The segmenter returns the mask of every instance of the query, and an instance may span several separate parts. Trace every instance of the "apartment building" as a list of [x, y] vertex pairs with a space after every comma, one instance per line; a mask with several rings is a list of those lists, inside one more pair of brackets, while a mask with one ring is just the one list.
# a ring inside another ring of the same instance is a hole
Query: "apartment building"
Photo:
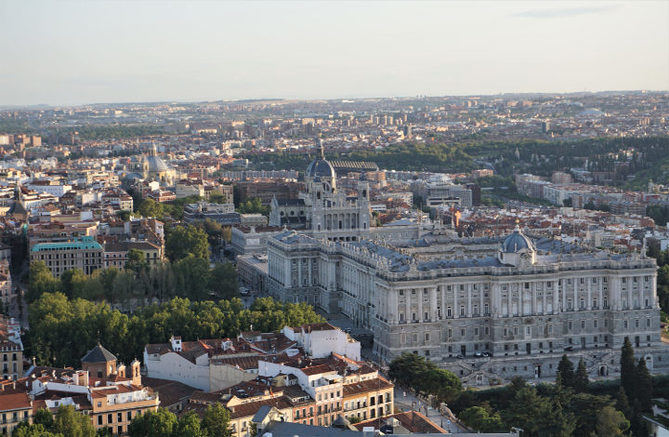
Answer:
[[0, 384], [0, 435], [12, 435], [15, 428], [21, 423], [26, 421], [32, 424], [33, 408], [33, 402], [23, 386], [15, 381], [2, 381]]
[[0, 354], [2, 374], [3, 379], [17, 380], [23, 376], [23, 353], [24, 349], [21, 338], [21, 329], [20, 324], [16, 319], [3, 317], [0, 320]]
[[75, 269], [80, 269], [86, 274], [91, 274], [96, 270], [104, 267], [104, 247], [91, 236], [83, 236], [70, 241], [37, 243], [30, 250], [30, 258], [31, 262], [43, 261], [55, 277], [60, 277], [61, 274], [68, 270]]
[[268, 414], [278, 416], [284, 421], [316, 426], [329, 427], [334, 425], [339, 416], [358, 417], [362, 420], [381, 417], [393, 413], [393, 385], [379, 375], [376, 370], [363, 363], [335, 354], [319, 359], [310, 359], [299, 354], [291, 356], [268, 357], [267, 361], [259, 360], [259, 375], [254, 379], [240, 383], [226, 389], [210, 393], [194, 393], [183, 412], [193, 411], [202, 414], [208, 405], [219, 403], [230, 411], [230, 427], [234, 437], [251, 437], [252, 425]]

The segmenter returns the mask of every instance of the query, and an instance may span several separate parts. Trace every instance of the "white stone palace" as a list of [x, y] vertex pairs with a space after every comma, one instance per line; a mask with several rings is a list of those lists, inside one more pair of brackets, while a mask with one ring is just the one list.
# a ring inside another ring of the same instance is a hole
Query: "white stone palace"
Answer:
[[[268, 291], [281, 301], [310, 303], [331, 314], [342, 312], [359, 327], [369, 329], [374, 335], [374, 353], [385, 363], [405, 352], [418, 353], [453, 371], [468, 384], [488, 384], [518, 376], [529, 378], [554, 377], [562, 354], [567, 353], [573, 360], [584, 359], [592, 376], [612, 376], [619, 373], [619, 352], [625, 338], [629, 338], [639, 356], [644, 356], [651, 371], [669, 367], [669, 349], [663, 346], [660, 336], [660, 313], [656, 290], [656, 261], [636, 253], [622, 254], [594, 250], [556, 240], [530, 238], [518, 228], [505, 239], [463, 239], [433, 231], [425, 235], [381, 234], [360, 227], [363, 222], [356, 221], [356, 234], [341, 238], [339, 226], [330, 231], [332, 220], [315, 214], [313, 220], [324, 232], [284, 231], [268, 239]], [[335, 185], [334, 172], [329, 173], [324, 189]], [[318, 196], [312, 179], [308, 193]], [[309, 168], [313, 175], [314, 162]]]

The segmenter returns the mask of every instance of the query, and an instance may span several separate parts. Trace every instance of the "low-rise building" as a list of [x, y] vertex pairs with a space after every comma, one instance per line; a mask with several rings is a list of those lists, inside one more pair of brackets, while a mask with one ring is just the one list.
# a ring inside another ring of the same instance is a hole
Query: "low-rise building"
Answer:
[[128, 366], [119, 363], [114, 355], [99, 344], [82, 357], [82, 370], [35, 367], [28, 376], [26, 387], [30, 395], [40, 407], [54, 411], [58, 405], [72, 405], [78, 410], [90, 416], [93, 426], [100, 431], [106, 429], [112, 435], [127, 435], [129, 423], [136, 417], [149, 411], [156, 411], [160, 403], [158, 395], [152, 390], [142, 384], [139, 361], [135, 360]]

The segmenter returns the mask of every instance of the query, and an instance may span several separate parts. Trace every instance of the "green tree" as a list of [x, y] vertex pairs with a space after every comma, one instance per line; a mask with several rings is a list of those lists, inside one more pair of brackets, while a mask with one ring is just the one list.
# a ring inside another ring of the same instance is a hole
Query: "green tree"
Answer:
[[604, 407], [612, 405], [611, 399], [607, 396], [599, 396], [587, 393], [577, 393], [569, 392], [565, 394], [563, 390], [562, 394], [557, 392], [553, 399], [557, 400], [574, 419], [574, 435], [592, 435], [595, 431], [595, 421], [593, 420]]
[[485, 408], [478, 406], [473, 406], [465, 410], [458, 415], [459, 419], [465, 423], [469, 427], [478, 432], [502, 432], [506, 431], [506, 427], [498, 413], [490, 414]]
[[211, 247], [219, 247], [223, 236], [223, 228], [221, 224], [208, 218], [203, 221], [199, 222], [198, 224], [204, 231], [207, 235], [208, 241]]
[[239, 296], [239, 289], [237, 272], [232, 263], [219, 264], [221, 263], [215, 265], [210, 274], [209, 288], [217, 298], [228, 299]]
[[192, 301], [182, 298], [174, 298], [161, 304], [136, 308], [134, 314], [129, 316], [111, 308], [107, 303], [96, 303], [81, 299], [68, 299], [63, 293], [45, 293], [30, 306], [29, 319], [31, 329], [27, 331], [25, 339], [26, 356], [35, 356], [40, 364], [60, 366], [78, 366], [82, 357], [99, 342], [115, 354], [123, 362], [128, 362], [142, 355], [146, 343], [165, 343], [172, 334], [180, 335], [187, 341], [203, 338], [235, 337], [240, 332], [253, 328], [266, 332], [276, 331], [287, 325], [294, 326], [325, 321], [309, 304], [281, 303], [269, 298], [257, 299], [248, 310], [239, 299], [212, 301]]
[[140, 250], [134, 248], [129, 250], [127, 255], [128, 259], [125, 266], [126, 269], [134, 271], [135, 273], [139, 273], [147, 270], [149, 266], [144, 253]]
[[63, 437], [63, 434], [57, 434], [53, 433], [47, 429], [44, 425], [40, 424], [29, 424], [26, 422], [22, 422], [13, 430], [12, 435], [14, 437]]
[[652, 413], [652, 401], [653, 385], [651, 376], [647, 368], [645, 359], [641, 357], [636, 368], [635, 381], [635, 399], [638, 403], [640, 413]]
[[163, 205], [151, 199], [145, 199], [141, 201], [137, 210], [144, 217], [149, 217], [162, 218], [164, 214], [164, 210]]
[[412, 388], [419, 392], [435, 395], [441, 401], [450, 403], [458, 397], [462, 390], [462, 386], [460, 381], [455, 374], [447, 370], [438, 368], [434, 363], [417, 354], [403, 353], [402, 355], [391, 362], [389, 368], [389, 374], [390, 378], [396, 381], [401, 385]]
[[574, 378], [574, 389], [578, 392], [583, 392], [587, 390], [589, 384], [589, 380], [586, 366], [585, 361], [581, 358], [578, 363], [577, 369]]
[[621, 385], [616, 396], [616, 401], [615, 408], [623, 413], [628, 419], [633, 416], [633, 412], [626, 394], [624, 389]]
[[568, 436], [572, 435], [575, 427], [575, 421], [573, 416], [563, 410], [562, 405], [558, 402], [539, 396], [533, 387], [523, 387], [517, 391], [508, 408], [504, 410], [502, 416], [505, 422], [524, 429], [524, 436], [542, 436], [546, 435], [561, 436]]
[[[426, 376], [426, 380], [430, 387], [434, 387], [434, 389], [428, 391], [436, 396], [440, 401], [449, 403], [454, 401], [458, 397], [462, 390], [461, 380], [451, 371], [430, 366]], [[431, 361], [430, 364], [434, 365]]]
[[125, 222], [129, 221], [132, 214], [132, 212], [127, 210], [121, 210], [116, 213], [119, 218], [123, 221]]
[[96, 433], [95, 429], [92, 424], [89, 416], [80, 413], [75, 410], [73, 406], [69, 405], [65, 406], [60, 406], [57, 411], [54, 418], [53, 430], [55, 433], [63, 435], [63, 437], [95, 437]]
[[53, 415], [48, 409], [40, 408], [34, 413], [33, 418], [33, 424], [39, 424], [43, 425], [47, 429], [51, 429], [54, 423], [54, 419]]
[[222, 204], [227, 203], [231, 203], [232, 199], [229, 201], [223, 193], [219, 191], [212, 191], [209, 196], [209, 201], [212, 203]]
[[630, 422], [625, 417], [623, 413], [610, 406], [606, 406], [597, 414], [596, 431], [596, 436], [607, 437], [625, 436], [630, 426]]
[[220, 404], [216, 403], [207, 407], [203, 415], [201, 426], [203, 431], [205, 431], [207, 436], [214, 437], [212, 436], [221, 437], [230, 437], [232, 434], [229, 423], [230, 419], [230, 415], [228, 410]]
[[61, 285], [60, 289], [70, 298], [81, 297], [86, 297], [86, 287], [88, 280], [88, 276], [80, 269], [70, 269], [62, 273], [60, 279]]
[[268, 216], [270, 212], [270, 206], [263, 206], [260, 198], [252, 198], [240, 204], [237, 210], [240, 213], [246, 214], [247, 213], [258, 213], [263, 215]]
[[165, 245], [167, 257], [174, 262], [186, 257], [190, 254], [197, 258], [202, 258], [209, 261], [209, 248], [207, 234], [200, 228], [196, 226], [177, 226], [168, 232]]
[[627, 397], [631, 400], [635, 399], [636, 369], [634, 355], [634, 351], [628, 337], [627, 336], [621, 349], [621, 356], [620, 360], [621, 368], [621, 385], [625, 391]]
[[160, 408], [156, 411], [150, 411], [134, 418], [131, 422], [128, 428], [128, 433], [130, 437], [160, 437], [171, 436], [177, 428], [178, 422], [177, 418], [174, 414], [163, 408]]
[[209, 434], [205, 434], [201, 428], [201, 421], [199, 417], [195, 412], [191, 411], [183, 415], [178, 421], [174, 434], [175, 436], [184, 437], [201, 437]]
[[208, 260], [203, 258], [197, 257], [190, 253], [186, 257], [179, 259], [173, 266], [174, 276], [179, 289], [183, 291], [184, 295], [190, 299], [197, 300], [203, 300], [209, 297], [208, 290], [210, 283], [210, 273]]
[[37, 261], [30, 264], [29, 279], [29, 284], [26, 297], [29, 302], [32, 302], [44, 293], [51, 293], [59, 290], [60, 286], [58, 279], [54, 278], [50, 270], [43, 261]]
[[558, 365], [556, 380], [557, 384], [562, 386], [572, 388], [574, 387], [575, 377], [574, 371], [573, 364], [568, 358], [564, 353]]

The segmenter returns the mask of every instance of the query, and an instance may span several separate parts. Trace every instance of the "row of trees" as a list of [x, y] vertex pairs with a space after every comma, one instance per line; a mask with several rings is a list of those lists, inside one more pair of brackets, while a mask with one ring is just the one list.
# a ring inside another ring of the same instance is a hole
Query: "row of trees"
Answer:
[[130, 437], [228, 437], [232, 435], [229, 425], [229, 412], [220, 404], [209, 405], [204, 411], [202, 418], [192, 411], [185, 414], [178, 418], [172, 413], [165, 409], [161, 408], [154, 412], [148, 412], [133, 419], [129, 426], [128, 433]]
[[595, 395], [587, 393], [577, 393], [560, 385], [551, 385], [545, 384], [533, 387], [518, 377], [508, 387], [482, 392], [465, 391], [452, 407], [464, 423], [475, 430], [485, 432], [504, 432], [515, 426], [524, 430], [523, 436], [624, 436], [630, 423], [616, 407], [616, 402], [607, 395]]
[[116, 354], [121, 361], [128, 362], [135, 358], [141, 358], [145, 344], [167, 342], [171, 335], [179, 335], [187, 341], [203, 338], [215, 338], [236, 337], [241, 331], [256, 330], [264, 332], [276, 331], [287, 325], [293, 326], [324, 321], [322, 317], [315, 313], [313, 308], [305, 303], [280, 303], [270, 298], [259, 298], [247, 309], [238, 297], [228, 300], [196, 302], [181, 298], [175, 298], [164, 303], [146, 306], [129, 315], [113, 309], [107, 303], [95, 303], [81, 298], [69, 299], [63, 293], [44, 293], [30, 306], [29, 319], [31, 329], [27, 332], [25, 340], [26, 356], [35, 356], [41, 365], [78, 366], [82, 357], [99, 342]]
[[96, 431], [89, 416], [80, 413], [75, 410], [73, 406], [69, 405], [59, 407], [55, 414], [45, 409], [41, 409], [35, 412], [33, 416], [33, 423], [23, 422], [18, 425], [11, 434], [15, 437], [94, 437], [106, 434]]
[[167, 262], [149, 267], [143, 257], [130, 258], [125, 269], [110, 268], [96, 270], [89, 276], [79, 269], [74, 269], [64, 272], [60, 278], [54, 278], [49, 268], [41, 261], [31, 263], [29, 285], [26, 295], [28, 301], [33, 302], [45, 293], [62, 292], [69, 298], [81, 298], [96, 301], [106, 301], [124, 308], [128, 308], [153, 302], [161, 302], [179, 296], [194, 300], [217, 299], [229, 299], [238, 295], [237, 271], [232, 263], [216, 264], [211, 268], [207, 260], [190, 255], [173, 263]]
[[259, 213], [269, 217], [270, 212], [271, 208], [269, 206], [265, 206], [261, 203], [261, 199], [256, 197], [240, 203], [236, 210], [239, 212], [245, 214]]

